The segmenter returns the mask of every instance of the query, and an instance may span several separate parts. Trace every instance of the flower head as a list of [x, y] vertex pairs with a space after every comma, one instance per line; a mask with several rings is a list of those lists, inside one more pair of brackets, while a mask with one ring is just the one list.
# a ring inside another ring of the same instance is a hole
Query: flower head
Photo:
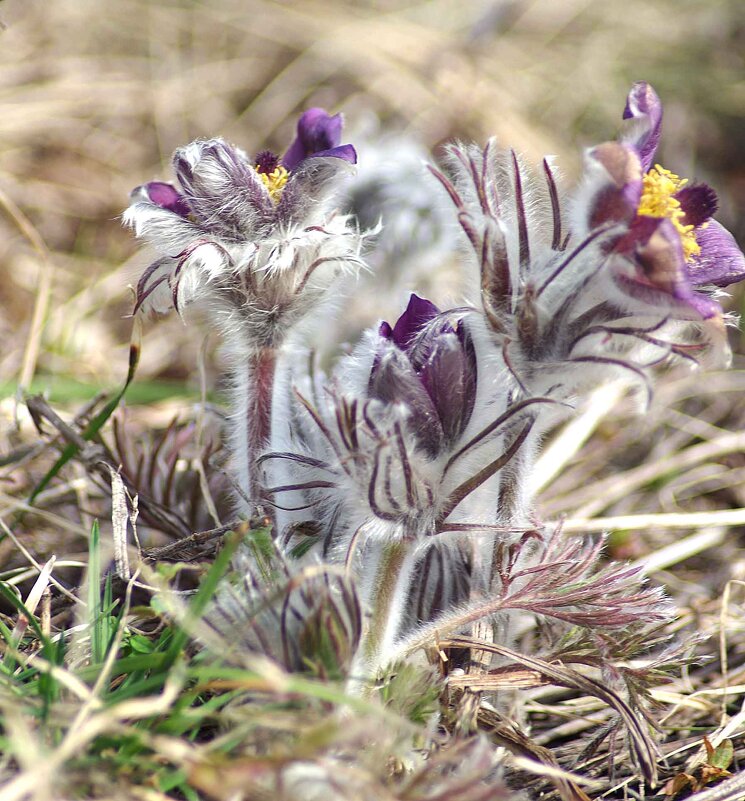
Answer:
[[473, 343], [461, 319], [453, 320], [450, 315], [443, 314], [429, 301], [412, 294], [407, 308], [393, 327], [384, 321], [378, 330], [382, 342], [371, 371], [369, 397], [386, 402], [405, 404], [409, 411], [408, 426], [425, 452], [434, 457], [446, 446], [452, 446], [464, 432], [473, 411], [476, 389], [476, 358]]
[[[399, 526], [410, 535], [415, 531], [430, 531], [446, 497], [437, 493], [448, 457], [452, 454], [470, 422], [474, 410], [477, 383], [476, 352], [460, 312], [441, 313], [432, 302], [412, 294], [408, 306], [393, 327], [385, 322], [359, 346], [357, 353], [345, 361], [315, 408], [301, 398], [301, 405], [311, 414], [294, 416], [302, 431], [295, 444], [307, 449], [313, 442], [314, 459], [294, 462], [297, 482], [270, 491], [302, 491], [338, 510], [333, 515], [334, 537], [341, 539], [340, 509], [354, 522], [345, 527], [352, 533], [364, 519], [375, 519]], [[366, 371], [359, 362], [372, 363]], [[360, 504], [360, 497], [367, 499], [367, 504]]]
[[340, 144], [342, 115], [330, 116], [321, 109], [311, 109], [300, 117], [296, 139], [282, 158], [266, 150], [251, 159], [241, 150], [220, 139], [199, 140], [177, 150], [172, 161], [178, 185], [152, 181], [134, 190], [125, 221], [158, 251], [159, 258], [144, 272], [137, 289], [137, 308], [147, 307], [157, 311], [178, 310], [195, 301], [206, 301], [226, 328], [233, 328], [243, 319], [257, 340], [270, 341], [276, 338], [279, 321], [288, 326], [304, 315], [327, 288], [341, 266], [358, 261], [359, 235], [348, 227], [346, 217], [336, 214], [332, 204], [336, 178], [357, 160], [353, 146]]
[[240, 664], [247, 653], [261, 653], [274, 659], [287, 670], [340, 679], [347, 674], [360, 637], [361, 613], [357, 591], [354, 583], [334, 569], [312, 562], [304, 567], [287, 559], [281, 552], [268, 530], [259, 529], [251, 532], [233, 557], [233, 568], [211, 600], [205, 618], [208, 627], [204, 632], [206, 641], [222, 659]]
[[662, 105], [657, 95], [649, 84], [640, 81], [631, 88], [623, 115], [627, 121], [626, 128], [619, 142], [602, 145], [590, 151], [587, 157], [603, 166], [611, 182], [597, 192], [589, 208], [590, 225], [595, 225], [614, 220], [625, 223], [627, 230], [614, 249], [635, 263], [637, 270], [633, 276], [622, 276], [619, 285], [627, 295], [652, 301], [662, 293], [706, 319], [722, 313], [719, 304], [700, 289], [707, 286], [723, 287], [745, 278], [745, 258], [728, 232], [712, 219], [718, 204], [715, 191], [705, 183], [690, 183], [655, 162], [656, 150], [661, 137]]
[[[452, 514], [452, 519], [471, 519], [493, 513], [499, 484], [489, 480], [512, 459], [529, 433], [531, 400], [503, 413], [491, 403], [479, 405], [477, 354], [470, 328], [473, 313], [465, 308], [441, 312], [429, 301], [413, 294], [406, 309], [393, 326], [383, 321], [376, 332], [370, 332], [324, 387], [306, 383], [296, 397], [299, 402], [287, 416], [293, 421], [286, 434], [276, 438], [277, 449], [261, 458], [276, 482], [265, 491], [279, 509], [294, 512], [314, 508], [325, 546], [344, 552], [363, 530], [366, 536], [423, 541], [439, 531]], [[293, 528], [278, 526], [291, 537]]]
[[[673, 356], [693, 361], [701, 342], [674, 341], [681, 331], [672, 321], [719, 319], [721, 309], [710, 290], [745, 278], [745, 258], [730, 235], [711, 218], [717, 207], [715, 192], [705, 184], [691, 184], [654, 163], [662, 116], [660, 101], [647, 84], [636, 84], [629, 95], [626, 114], [629, 121], [620, 141], [602, 143], [587, 152], [585, 179], [573, 198], [564, 199], [553, 162], [545, 158], [538, 175], [512, 150], [500, 150], [492, 140], [484, 148], [451, 146], [448, 176], [433, 169], [456, 208], [460, 224], [472, 248], [479, 270], [478, 291], [491, 337], [501, 348], [506, 377], [499, 389], [508, 393], [512, 403], [519, 399], [567, 400], [619, 372], [643, 382], [649, 394], [650, 384], [646, 368]], [[713, 335], [717, 327], [706, 328]]]

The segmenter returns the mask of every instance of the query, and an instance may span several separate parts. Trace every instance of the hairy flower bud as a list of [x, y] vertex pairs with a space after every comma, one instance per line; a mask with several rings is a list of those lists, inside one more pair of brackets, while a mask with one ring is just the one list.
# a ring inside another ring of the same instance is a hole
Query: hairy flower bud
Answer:
[[402, 403], [409, 411], [407, 426], [427, 454], [434, 458], [446, 448], [451, 448], [464, 432], [473, 411], [477, 381], [477, 370], [474, 346], [462, 320], [440, 312], [431, 302], [412, 294], [408, 307], [393, 328], [387, 323], [381, 323], [379, 333], [383, 343], [377, 354], [370, 376], [369, 397], [388, 403]]

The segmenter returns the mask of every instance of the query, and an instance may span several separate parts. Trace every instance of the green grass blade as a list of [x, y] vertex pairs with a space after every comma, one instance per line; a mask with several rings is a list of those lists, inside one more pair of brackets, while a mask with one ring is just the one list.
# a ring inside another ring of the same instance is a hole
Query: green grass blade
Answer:
[[105, 654], [105, 644], [107, 640], [101, 610], [100, 586], [101, 574], [100, 530], [98, 521], [96, 519], [93, 523], [89, 540], [89, 558], [87, 574], [87, 590], [88, 620], [91, 642], [91, 659], [94, 664], [99, 664], [103, 661]]
[[241, 537], [234, 532], [225, 537], [223, 547], [208, 571], [191, 601], [184, 620], [178, 622], [178, 627], [174, 633], [166, 654], [168, 665], [172, 664], [180, 655], [189, 639], [191, 624], [200, 619], [217, 588], [219, 582], [228, 569], [233, 555], [241, 543]]
[[[140, 350], [139, 339], [139, 321], [135, 317], [135, 324], [130, 348], [128, 373], [124, 385], [89, 423], [81, 435], [84, 440], [89, 441], [95, 437], [119, 405], [134, 377], [139, 359]], [[78, 451], [77, 446], [71, 443], [64, 448], [60, 456], [34, 489], [29, 498], [29, 504], [33, 503], [38, 496], [48, 485], [53, 478], [57, 476], [66, 463], [76, 455]]]

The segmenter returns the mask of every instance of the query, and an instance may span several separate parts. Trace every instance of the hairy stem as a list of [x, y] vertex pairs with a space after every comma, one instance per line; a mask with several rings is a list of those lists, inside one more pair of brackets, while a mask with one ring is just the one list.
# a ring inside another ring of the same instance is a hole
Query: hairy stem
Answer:
[[[502, 478], [498, 500], [497, 519], [505, 525], [514, 527], [525, 526], [526, 507], [526, 491], [527, 483], [534, 461], [532, 453], [527, 451], [528, 442], [526, 448], [516, 455]], [[487, 586], [494, 592], [499, 579], [497, 559], [501, 540], [495, 539], [489, 561], [489, 576]]]
[[371, 600], [372, 613], [368, 629], [360, 646], [360, 652], [367, 670], [373, 671], [380, 667], [385, 660], [385, 653], [389, 653], [399, 627], [408, 591], [408, 580], [412, 563], [410, 542], [399, 539], [384, 546], [375, 577]]
[[[277, 359], [277, 351], [275, 347], [268, 346], [248, 351], [241, 362], [234, 365], [235, 385], [235, 409], [233, 419], [233, 446], [237, 483], [245, 502], [252, 508], [261, 501], [261, 485], [258, 458], [267, 445], [271, 434], [272, 400]], [[249, 507], [248, 512], [252, 513], [253, 509]]]

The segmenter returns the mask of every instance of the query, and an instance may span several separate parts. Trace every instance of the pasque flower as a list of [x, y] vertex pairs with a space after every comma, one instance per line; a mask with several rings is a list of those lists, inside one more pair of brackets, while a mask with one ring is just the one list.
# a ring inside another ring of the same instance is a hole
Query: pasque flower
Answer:
[[718, 203], [715, 191], [705, 183], [690, 183], [656, 163], [655, 157], [662, 126], [662, 104], [652, 87], [643, 81], [632, 86], [623, 115], [628, 122], [619, 142], [602, 145], [590, 152], [589, 158], [599, 161], [614, 179], [615, 186], [599, 193], [589, 209], [592, 226], [615, 220], [626, 223], [628, 229], [615, 246], [615, 251], [631, 259], [638, 268], [633, 276], [622, 275], [618, 285], [632, 297], [653, 302], [663, 293], [706, 319], [721, 314], [721, 306], [702, 288], [709, 287], [724, 287], [745, 278], [745, 258], [728, 231], [713, 219]]
[[193, 302], [204, 301], [215, 303], [234, 320], [233, 309], [239, 309], [244, 316], [250, 311], [254, 337], [272, 341], [278, 325], [302, 315], [304, 299], [312, 298], [335, 272], [321, 267], [356, 259], [358, 236], [346, 227], [346, 218], [332, 214], [333, 186], [340, 172], [357, 161], [353, 145], [340, 145], [342, 119], [315, 107], [305, 112], [298, 121], [297, 136], [283, 158], [265, 150], [250, 160], [244, 152], [221, 139], [199, 140], [177, 150], [172, 160], [179, 187], [163, 182], [151, 182], [135, 189], [124, 220], [159, 252], [159, 258], [144, 273], [137, 287], [137, 307], [150, 307], [157, 311], [179, 310]]
[[326, 297], [340, 270], [359, 264], [360, 234], [334, 207], [334, 191], [337, 177], [357, 161], [353, 146], [341, 143], [342, 118], [316, 108], [306, 111], [298, 122], [296, 139], [282, 158], [266, 150], [250, 160], [244, 152], [221, 139], [199, 140], [177, 150], [172, 160], [178, 186], [156, 181], [137, 188], [124, 220], [157, 251], [157, 259], [146, 269], [137, 286], [136, 310], [147, 307], [156, 311], [181, 310], [192, 304], [200, 305], [225, 338], [225, 352], [234, 377], [233, 449], [237, 487], [249, 507], [261, 497], [256, 459], [270, 436], [274, 378], [281, 349], [295, 325], [308, 319]]
[[[443, 311], [416, 294], [394, 325], [383, 321], [325, 376], [309, 353], [282, 347], [300, 321], [315, 318], [339, 268], [356, 260], [361, 236], [331, 206], [334, 179], [354, 158], [354, 149], [341, 143], [341, 119], [314, 108], [302, 116], [295, 141], [282, 157], [265, 151], [250, 159], [220, 139], [195, 143], [175, 153], [176, 186], [155, 181], [140, 189], [127, 218], [160, 252], [138, 287], [138, 305], [181, 308], [202, 301], [227, 338], [236, 387], [232, 419], [236, 474], [247, 498], [271, 516], [278, 571], [236, 560], [237, 580], [219, 598], [209, 619], [213, 627], [243, 649], [271, 654], [291, 670], [309, 668], [324, 675], [348, 676], [352, 691], [393, 661], [457, 633], [471, 636], [454, 641], [487, 671], [493, 658], [521, 661], [509, 644], [530, 615], [585, 630], [620, 629], [668, 617], [659, 592], [644, 589], [632, 567], [598, 568], [600, 543], [588, 547], [540, 524], [530, 496], [541, 434], [594, 388], [624, 373], [652, 386], [651, 366], [675, 357], [692, 359], [720, 309], [711, 290], [745, 277], [745, 264], [731, 237], [712, 220], [717, 198], [708, 185], [688, 183], [654, 163], [663, 111], [650, 86], [637, 83], [629, 94], [622, 137], [587, 151], [584, 177], [577, 191], [567, 195], [550, 158], [534, 171], [511, 149], [452, 146], [445, 172], [432, 170], [447, 192], [478, 269], [473, 305]], [[654, 779], [654, 757], [634, 714], [626, 718], [640, 739], [639, 759], [650, 782]], [[548, 662], [527, 664], [550, 677], [557, 651]], [[279, 360], [287, 367], [287, 381], [273, 381]]]
[[650, 388], [645, 368], [673, 356], [692, 359], [695, 349], [671, 338], [680, 330], [670, 323], [677, 320], [700, 321], [719, 316], [722, 310], [710, 291], [745, 278], [745, 259], [729, 233], [711, 218], [716, 209], [716, 194], [707, 184], [690, 184], [653, 163], [663, 118], [659, 99], [646, 82], [633, 86], [626, 104], [627, 125], [620, 140], [599, 145], [587, 151], [584, 180], [572, 197], [564, 197], [553, 162], [546, 158], [537, 177], [513, 151], [499, 150], [492, 140], [483, 150], [474, 146], [450, 148], [449, 177], [435, 170], [457, 208], [460, 223], [472, 247], [480, 270], [480, 294], [486, 321], [502, 351], [513, 399], [550, 395], [555, 399], [570, 398], [620, 371], [636, 377]]
[[[317, 395], [315, 407], [301, 395], [301, 408], [295, 415], [298, 437], [286, 450], [266, 458], [291, 459], [295, 481], [270, 488], [270, 494], [279, 499], [286, 493], [302, 493], [308, 503], [332, 508], [328, 535], [339, 549], [359, 526], [365, 526], [370, 534], [378, 523], [388, 536], [415, 539], [434, 533], [448, 497], [441, 489], [449, 457], [453, 455], [472, 418], [477, 391], [477, 363], [474, 345], [465, 323], [463, 310], [443, 313], [430, 301], [413, 294], [406, 309], [393, 326], [384, 322], [341, 367], [324, 392]], [[293, 445], [314, 451], [311, 461], [292, 454]], [[360, 368], [366, 359], [369, 369]], [[448, 473], [449, 489], [454, 488]]]

